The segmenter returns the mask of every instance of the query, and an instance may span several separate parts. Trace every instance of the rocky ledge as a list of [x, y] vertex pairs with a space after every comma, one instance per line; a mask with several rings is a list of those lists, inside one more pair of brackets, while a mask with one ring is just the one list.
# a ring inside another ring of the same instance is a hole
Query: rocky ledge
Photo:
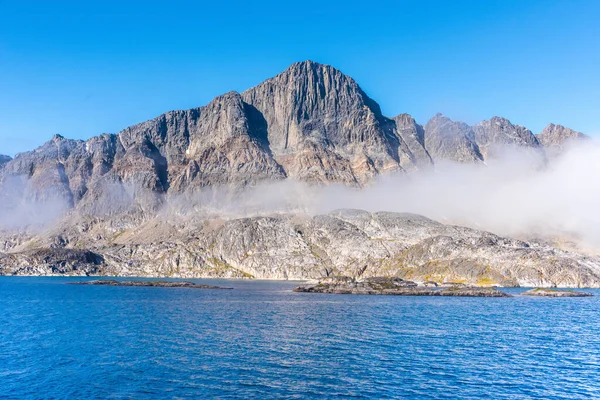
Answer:
[[407, 296], [446, 296], [469, 297], [512, 297], [512, 296], [494, 288], [484, 287], [456, 286], [451, 286], [442, 288], [425, 286], [420, 286], [414, 282], [397, 278], [377, 277], [367, 278], [359, 280], [349, 277], [329, 277], [321, 280], [316, 283], [298, 287], [293, 290], [294, 292], [315, 293], [344, 294], [394, 295]]
[[132, 286], [155, 287], [182, 288], [207, 289], [233, 289], [231, 288], [199, 284], [187, 281], [180, 282], [166, 281], [128, 281], [106, 280], [91, 280], [93, 281], [70, 282], [67, 284], [80, 285], [94, 285], [117, 286]]
[[525, 292], [520, 295], [525, 296], [548, 297], [590, 297], [594, 295], [584, 292], [578, 292], [571, 290], [562, 290], [543, 288], [535, 288], [537, 289], [532, 289]]

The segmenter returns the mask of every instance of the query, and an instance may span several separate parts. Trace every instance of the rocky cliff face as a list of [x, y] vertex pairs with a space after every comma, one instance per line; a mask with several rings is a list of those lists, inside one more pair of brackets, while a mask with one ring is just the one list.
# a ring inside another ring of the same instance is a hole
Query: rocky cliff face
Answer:
[[431, 156], [425, 147], [425, 134], [424, 129], [421, 125], [417, 124], [413, 117], [408, 114], [401, 114], [393, 118], [396, 133], [402, 140], [401, 164], [404, 170], [410, 172], [418, 170], [423, 170], [433, 166], [434, 162]]
[[[408, 113], [388, 119], [352, 78], [329, 66], [308, 61], [294, 64], [279, 75], [241, 93], [231, 92], [217, 97], [205, 106], [182, 111], [172, 111], [114, 134], [102, 134], [86, 141], [65, 139], [58, 134], [38, 149], [9, 158], [0, 156], [0, 265], [0, 274], [78, 274], [213, 277], [308, 278], [332, 274], [394, 275], [415, 279], [455, 279], [471, 283], [558, 285], [598, 285], [597, 260], [464, 228], [446, 226], [417, 216], [349, 211], [317, 216], [285, 215], [220, 220], [201, 216], [202, 203], [185, 206], [188, 198], [208, 189], [225, 188], [234, 196], [243, 195], [240, 188], [288, 179], [320, 184], [338, 183], [360, 187], [379, 175], [392, 172], [408, 173], [433, 167], [439, 162], [482, 163], [497, 155], [495, 149], [506, 144], [540, 152], [561, 147], [569, 140], [585, 136], [561, 126], [550, 125], [539, 136], [498, 116], [471, 127], [438, 114], [421, 127]], [[66, 215], [53, 225], [15, 233], [10, 230], [25, 218], [29, 226], [32, 213], [36, 218]], [[178, 203], [176, 215], [164, 215], [165, 206]]]
[[425, 148], [435, 161], [445, 160], [463, 163], [478, 163], [493, 158], [502, 157], [502, 151], [506, 148], [519, 148], [534, 152], [543, 158], [545, 153], [543, 146], [535, 135], [527, 128], [513, 124], [507, 119], [498, 117], [470, 126], [464, 123], [453, 121], [441, 114], [438, 114], [427, 122], [424, 128]]
[[284, 72], [241, 94], [244, 101], [256, 109], [264, 119], [269, 144], [274, 156], [291, 177], [312, 182], [341, 182], [349, 184], [363, 183], [375, 175], [411, 167], [415, 164], [402, 137], [398, 135], [393, 122], [382, 115], [379, 106], [362, 91], [355, 81], [332, 67], [308, 61], [294, 64]]

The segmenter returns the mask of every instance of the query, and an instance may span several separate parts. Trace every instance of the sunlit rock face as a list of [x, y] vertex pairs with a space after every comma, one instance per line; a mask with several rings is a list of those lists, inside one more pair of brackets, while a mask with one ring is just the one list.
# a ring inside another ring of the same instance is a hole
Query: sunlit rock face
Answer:
[[317, 182], [340, 182], [350, 184], [360, 184], [381, 173], [394, 171], [412, 168], [416, 163], [410, 155], [408, 147], [395, 128], [395, 122], [382, 115], [378, 104], [367, 96], [353, 79], [330, 66], [309, 61], [294, 64], [284, 72], [242, 93], [243, 99], [261, 115], [265, 123], [269, 145], [277, 161], [283, 166], [288, 176], [298, 179]]
[[433, 166], [433, 162], [432, 158], [425, 147], [425, 134], [423, 126], [419, 125], [411, 115], [407, 114], [401, 114], [393, 118], [396, 133], [402, 140], [401, 144], [400, 161], [402, 168], [406, 171], [410, 172], [428, 169]]

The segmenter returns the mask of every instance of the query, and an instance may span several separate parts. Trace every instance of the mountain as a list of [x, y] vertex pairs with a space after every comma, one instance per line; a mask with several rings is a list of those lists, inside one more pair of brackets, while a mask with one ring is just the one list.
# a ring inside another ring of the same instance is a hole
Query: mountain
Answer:
[[390, 122], [382, 116], [378, 105], [365, 94], [353, 80], [334, 68], [310, 62], [296, 63], [282, 73], [241, 94], [242, 98], [264, 118], [268, 143], [274, 156], [286, 171], [288, 176], [314, 182], [340, 182], [352, 184], [368, 179], [383, 171], [393, 171], [399, 168], [398, 138], [393, 136]]
[[453, 279], [473, 283], [600, 286], [597, 260], [532, 242], [516, 241], [480, 231], [448, 226], [417, 216], [348, 211], [312, 216], [295, 213], [242, 217], [207, 213], [207, 205], [248, 195], [243, 189], [270, 182], [301, 181], [314, 185], [341, 184], [361, 188], [383, 173], [409, 173], [428, 169], [443, 161], [481, 164], [502, 154], [495, 150], [502, 146], [518, 146], [544, 155], [546, 150], [561, 148], [568, 140], [586, 137], [565, 127], [551, 125], [538, 135], [499, 116], [472, 126], [437, 114], [422, 127], [408, 113], [389, 118], [383, 115], [378, 104], [351, 78], [330, 66], [308, 61], [293, 64], [283, 72], [241, 93], [231, 92], [218, 96], [205, 106], [166, 113], [113, 134], [103, 134], [84, 141], [56, 136], [35, 150], [0, 159], [0, 274], [95, 274], [161, 276], [215, 276], [271, 278], [309, 278], [331, 273], [351, 274], [358, 265], [366, 275], [391, 274], [422, 279]]
[[585, 135], [557, 125], [550, 125], [539, 135], [498, 116], [471, 126], [437, 114], [422, 127], [407, 113], [391, 118], [383, 116], [378, 104], [366, 95], [354, 80], [331, 66], [306, 61], [293, 64], [280, 74], [242, 93], [230, 92], [215, 98], [208, 105], [183, 111], [171, 111], [145, 122], [127, 128], [117, 134], [104, 134], [85, 141], [65, 139], [58, 134], [38, 149], [17, 155], [14, 160], [0, 159], [4, 183], [10, 176], [26, 180], [20, 192], [30, 200], [61, 199], [71, 206], [91, 208], [99, 198], [104, 198], [109, 187], [113, 197], [133, 196], [139, 209], [150, 211], [157, 209], [164, 200], [164, 196], [197, 191], [209, 187], [224, 186], [234, 188], [252, 186], [260, 182], [290, 179], [319, 184], [338, 183], [361, 187], [376, 176], [394, 171], [409, 172], [426, 169], [443, 160], [465, 163], [481, 163], [491, 157], [498, 146], [510, 145], [534, 149], [542, 154], [544, 147], [557, 148], [570, 138], [581, 138]]
[[470, 126], [462, 122], [453, 121], [441, 114], [437, 114], [427, 122], [424, 128], [425, 149], [435, 161], [447, 160], [462, 163], [479, 163], [501, 155], [496, 153], [506, 147], [516, 147], [535, 151], [543, 157], [544, 153], [543, 146], [535, 135], [528, 129], [522, 126], [512, 124], [508, 119], [496, 116], [488, 120]]
[[18, 176], [27, 178], [28, 186], [24, 193], [31, 199], [50, 197], [62, 198], [72, 206], [89, 204], [102, 197], [106, 187], [129, 186], [142, 209], [153, 210], [163, 201], [157, 194], [173, 194], [217, 186], [242, 187], [260, 182], [290, 178], [315, 183], [341, 183], [360, 186], [379, 174], [396, 171], [413, 171], [432, 163], [423, 145], [423, 132], [410, 116], [391, 120], [382, 115], [379, 106], [362, 91], [355, 81], [332, 67], [308, 61], [294, 64], [284, 72], [241, 94], [232, 92], [219, 96], [205, 106], [184, 111], [171, 111], [151, 120], [127, 128], [117, 134], [104, 134], [85, 141], [68, 140], [58, 135], [36, 150], [20, 154], [7, 164], [4, 176]]
[[238, 93], [231, 92], [216, 98], [206, 106], [185, 111], [175, 111], [164, 114], [152, 120], [127, 128], [116, 135], [105, 134], [85, 141], [68, 140], [58, 135], [36, 150], [18, 155], [5, 167], [4, 176], [25, 176], [29, 182], [26, 193], [31, 200], [49, 196], [62, 198], [70, 204], [83, 206], [104, 197], [108, 187], [123, 191], [129, 186], [134, 193], [136, 200], [143, 209], [154, 210], [162, 201], [159, 195], [169, 192], [177, 193], [213, 185], [236, 185], [243, 186], [263, 180], [282, 179], [286, 177], [286, 173], [274, 159], [264, 141], [260, 128], [249, 115], [248, 108]]

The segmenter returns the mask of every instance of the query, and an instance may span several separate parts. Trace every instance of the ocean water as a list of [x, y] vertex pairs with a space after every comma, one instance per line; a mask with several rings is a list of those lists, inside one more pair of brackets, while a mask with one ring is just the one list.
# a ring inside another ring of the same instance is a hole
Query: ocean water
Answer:
[[43, 277], [0, 277], [0, 399], [167, 398], [405, 398], [426, 399], [487, 398], [506, 399], [581, 399], [600, 398], [600, 290], [591, 298], [548, 299], [544, 298], [449, 298], [336, 295], [293, 293], [294, 282], [268, 281], [208, 281], [235, 290], [200, 290], [176, 288], [81, 286], [64, 284], [81, 278]]

